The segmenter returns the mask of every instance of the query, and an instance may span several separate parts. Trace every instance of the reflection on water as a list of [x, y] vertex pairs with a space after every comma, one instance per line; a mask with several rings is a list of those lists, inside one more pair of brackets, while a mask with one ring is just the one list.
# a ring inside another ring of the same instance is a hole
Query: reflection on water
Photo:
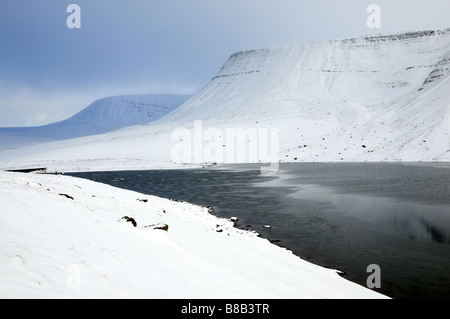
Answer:
[[[215, 213], [222, 217], [238, 216], [238, 227], [254, 230], [281, 246], [286, 247], [302, 258], [324, 266], [329, 266], [345, 271], [347, 278], [365, 286], [368, 274], [366, 270], [368, 265], [375, 264], [380, 266], [382, 274], [380, 292], [399, 298], [450, 298], [450, 245], [449, 241], [450, 219], [450, 167], [434, 164], [409, 165], [389, 163], [303, 164], [282, 164], [277, 174], [261, 174], [260, 166], [244, 165], [222, 166], [210, 169], [79, 173], [74, 175], [145, 193], [163, 197], [183, 200], [202, 205], [214, 205]], [[263, 228], [263, 225], [272, 225], [270, 229]]]
[[358, 194], [338, 194], [333, 192], [333, 190], [315, 185], [306, 185], [293, 194], [289, 195], [297, 199], [327, 202], [333, 205], [332, 209], [345, 215], [350, 215], [368, 223], [378, 230], [393, 235], [406, 239], [427, 242], [433, 242], [450, 244], [448, 236], [450, 228], [450, 206], [438, 205], [433, 205], [411, 202], [381, 197], [374, 197]]

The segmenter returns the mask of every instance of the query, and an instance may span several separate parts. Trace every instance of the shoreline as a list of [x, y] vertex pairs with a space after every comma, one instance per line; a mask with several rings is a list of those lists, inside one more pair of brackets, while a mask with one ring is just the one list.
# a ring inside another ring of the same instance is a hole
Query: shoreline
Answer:
[[[18, 296], [51, 298], [65, 290], [63, 297], [89, 298], [92, 294], [75, 289], [67, 289], [67, 272], [60, 271], [68, 265], [78, 265], [86, 277], [93, 279], [83, 288], [96, 290], [95, 297], [117, 296], [126, 298], [126, 292], [134, 296], [182, 298], [199, 298], [212, 295], [218, 298], [286, 298], [290, 299], [315, 298], [384, 298], [388, 297], [358, 285], [338, 275], [335, 271], [315, 265], [296, 256], [289, 251], [260, 238], [248, 231], [244, 232], [234, 227], [232, 222], [212, 215], [203, 208], [192, 204], [175, 202], [73, 177], [0, 172], [0, 181], [3, 185], [0, 195], [5, 205], [4, 222], [9, 228], [2, 230], [3, 256], [8, 256], [9, 262], [3, 266], [0, 284], [8, 286], [2, 289], [2, 295], [9, 297]], [[129, 264], [128, 260], [134, 260], [137, 264], [148, 263], [153, 272], [178, 271], [176, 279], [167, 275], [162, 277], [152, 274], [137, 272], [143, 276], [142, 280], [161, 283], [160, 290], [145, 293], [136, 277], [125, 282], [118, 273], [125, 266], [135, 268], [135, 264]], [[143, 219], [149, 219], [149, 212], [143, 209], [147, 203], [135, 199], [143, 196], [155, 205], [149, 206], [154, 212], [148, 223], [166, 223], [169, 231], [136, 229], [126, 222], [117, 223], [124, 211], [108, 217], [110, 208], [118, 206], [136, 209], [132, 215], [141, 226]], [[132, 250], [143, 254], [136, 255], [122, 245], [130, 240], [143, 249]], [[33, 288], [27, 274], [34, 274], [40, 278], [40, 285]], [[58, 275], [62, 281], [48, 280], [55, 274], [47, 268], [59, 267]], [[115, 279], [125, 291], [111, 291], [107, 286], [116, 284]], [[60, 212], [70, 214], [70, 226], [65, 219], [58, 222]], [[31, 236], [35, 238], [33, 252], [26, 248]], [[110, 262], [117, 259], [123, 262], [116, 268], [110, 268]], [[185, 257], [181, 259], [191, 265], [185, 267], [177, 261], [182, 253]], [[229, 275], [242, 279], [246, 286], [235, 280], [229, 281]], [[109, 284], [100, 284], [104, 275], [108, 276]], [[171, 216], [160, 210], [171, 206]], [[86, 238], [78, 235], [79, 230], [91, 239], [86, 244]], [[154, 259], [155, 253], [164, 255], [166, 259]], [[17, 263], [22, 263], [25, 273], [21, 273]], [[149, 256], [143, 253], [148, 249], [155, 250]], [[298, 274], [306, 272], [311, 275], [299, 278]], [[74, 258], [74, 251], [84, 258]], [[182, 214], [187, 210], [192, 211], [192, 215]], [[121, 258], [122, 254], [128, 255], [127, 261]], [[75, 237], [66, 235], [75, 231]], [[49, 252], [55, 247], [55, 255]], [[150, 240], [155, 246], [148, 246]], [[108, 262], [97, 256], [104, 256]], [[115, 250], [121, 254], [110, 253]], [[16, 216], [10, 214], [13, 209]], [[218, 231], [218, 224], [223, 231]], [[35, 251], [46, 253], [41, 255]], [[97, 231], [89, 232], [90, 228]], [[192, 280], [197, 283], [192, 286]]]

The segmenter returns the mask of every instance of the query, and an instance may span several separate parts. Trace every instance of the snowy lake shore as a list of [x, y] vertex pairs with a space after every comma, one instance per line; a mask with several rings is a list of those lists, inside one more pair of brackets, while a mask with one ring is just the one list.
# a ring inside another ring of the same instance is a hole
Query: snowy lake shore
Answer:
[[249, 299], [355, 298], [388, 298], [383, 295], [341, 277], [336, 270], [321, 267], [301, 259], [290, 251], [272, 244], [255, 233], [234, 228], [232, 221], [219, 218], [208, 213], [208, 208], [125, 190], [78, 178], [58, 175], [0, 172], [1, 233], [0, 258], [0, 297], [5, 298], [103, 298], [230, 299]]

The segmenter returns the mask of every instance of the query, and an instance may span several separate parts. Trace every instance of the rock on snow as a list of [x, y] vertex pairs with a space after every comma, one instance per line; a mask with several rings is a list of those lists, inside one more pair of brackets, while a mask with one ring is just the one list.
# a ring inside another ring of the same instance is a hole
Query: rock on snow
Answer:
[[[320, 267], [300, 259], [289, 251], [272, 244], [255, 233], [236, 229], [232, 221], [218, 218], [208, 213], [207, 208], [124, 190], [86, 180], [67, 176], [0, 172], [0, 200], [2, 204], [0, 230], [0, 298], [385, 298], [385, 296], [340, 277], [335, 270]], [[136, 223], [136, 227], [121, 217], [132, 218]], [[166, 229], [145, 226], [168, 225]], [[217, 225], [221, 226], [222, 232], [216, 232]]]

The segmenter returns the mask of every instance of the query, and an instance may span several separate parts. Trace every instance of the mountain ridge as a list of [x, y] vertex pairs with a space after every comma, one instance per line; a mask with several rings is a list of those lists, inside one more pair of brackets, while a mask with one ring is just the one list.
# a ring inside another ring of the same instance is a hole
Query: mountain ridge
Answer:
[[[82, 139], [52, 147], [0, 154], [5, 166], [9, 158], [32, 158], [46, 161], [50, 159], [67, 160], [56, 149], [62, 147], [70, 153], [76, 153], [79, 160], [112, 158], [117, 159], [123, 158], [134, 159], [150, 166], [159, 162], [163, 166], [173, 163], [172, 151], [180, 142], [173, 134], [177, 128], [185, 128], [191, 135], [186, 149], [191, 152], [196, 146], [193, 140], [196, 120], [202, 122], [203, 133], [211, 129], [223, 133], [229, 128], [241, 128], [252, 131], [279, 129], [279, 143], [278, 162], [389, 161], [450, 161], [450, 74], [449, 67], [450, 45], [450, 29], [368, 36], [341, 40], [320, 41], [233, 52], [219, 71], [203, 89], [168, 115], [141, 127], [117, 131], [92, 139]], [[190, 162], [234, 162], [232, 158], [221, 158], [214, 154], [202, 154], [201, 158]], [[220, 144], [225, 134], [215, 136], [221, 147], [227, 148], [226, 143]], [[201, 136], [204, 146], [211, 146], [212, 140]], [[243, 138], [248, 142], [255, 138], [247, 134]], [[137, 140], [148, 147], [137, 147]]]
[[[31, 127], [16, 127], [0, 128], [0, 149], [16, 148], [25, 146], [29, 144], [36, 144], [40, 143], [106, 133], [113, 130], [128, 126], [145, 124], [158, 119], [164, 116], [189, 99], [192, 95], [166, 94], [137, 94], [133, 95], [120, 95], [107, 97], [96, 100], [79, 112], [72, 116], [64, 120], [41, 126]], [[22, 139], [13, 138], [18, 136]], [[12, 139], [9, 143], [7, 139]]]

